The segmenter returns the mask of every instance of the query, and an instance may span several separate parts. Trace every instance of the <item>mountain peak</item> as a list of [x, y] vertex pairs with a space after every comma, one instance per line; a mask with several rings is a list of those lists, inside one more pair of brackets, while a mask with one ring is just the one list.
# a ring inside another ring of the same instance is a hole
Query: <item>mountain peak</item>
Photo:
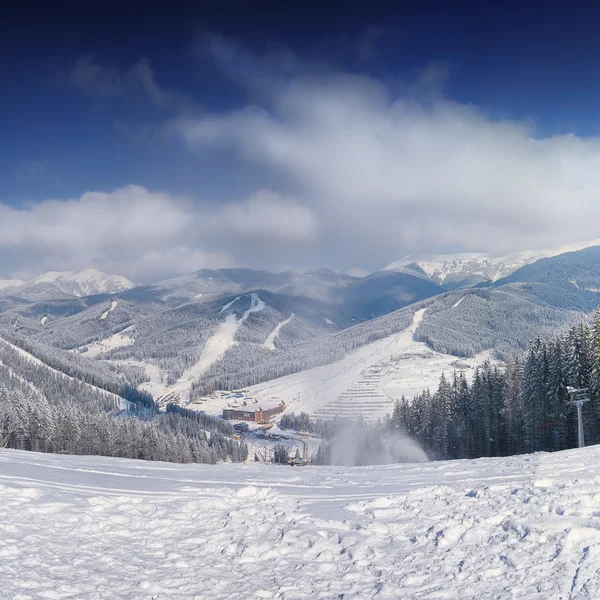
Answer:
[[6, 285], [2, 285], [5, 280], [0, 281], [0, 288], [6, 293], [27, 298], [31, 297], [37, 300], [68, 296], [82, 297], [97, 294], [120, 293], [136, 286], [123, 276], [104, 273], [92, 268], [88, 268], [80, 271], [49, 271], [27, 281], [9, 280]]
[[525, 251], [499, 257], [495, 257], [482, 253], [471, 253], [432, 255], [419, 257], [409, 256], [388, 265], [382, 270], [416, 274], [415, 267], [423, 272], [435, 282], [449, 289], [472, 287], [481, 283], [495, 282], [508, 276], [519, 269], [543, 258], [547, 258], [600, 245], [600, 240], [596, 240], [548, 249]]

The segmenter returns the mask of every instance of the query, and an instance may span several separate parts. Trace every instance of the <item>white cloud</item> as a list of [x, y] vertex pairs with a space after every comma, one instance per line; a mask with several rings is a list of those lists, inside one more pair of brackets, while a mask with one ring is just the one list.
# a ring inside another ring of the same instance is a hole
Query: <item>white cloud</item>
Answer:
[[317, 226], [312, 212], [292, 198], [284, 198], [270, 190], [261, 190], [242, 203], [226, 206], [219, 218], [223, 220], [225, 225], [233, 234], [251, 242], [256, 241], [261, 242], [268, 238], [284, 243], [309, 243], [315, 238]]
[[240, 201], [218, 204], [186, 198], [178, 198], [165, 193], [148, 191], [145, 187], [131, 185], [109, 193], [89, 192], [74, 200], [47, 200], [19, 210], [0, 203], [0, 258], [4, 264], [3, 271], [28, 277], [50, 269], [76, 269], [92, 267], [144, 281], [209, 267], [213, 268], [248, 264], [248, 260], [266, 261], [275, 254], [281, 243], [292, 250], [310, 242], [314, 233], [314, 219], [309, 210], [298, 205], [296, 201], [266, 190]]
[[258, 104], [250, 104], [233, 111], [177, 121], [178, 131], [192, 147], [233, 151], [244, 161], [251, 162], [290, 178], [300, 190], [298, 201], [315, 215], [319, 224], [317, 243], [323, 262], [346, 268], [354, 264], [373, 268], [405, 254], [447, 250], [485, 251], [494, 254], [596, 238], [600, 209], [600, 140], [564, 135], [538, 139], [530, 123], [492, 120], [476, 107], [451, 101], [433, 90], [427, 70], [425, 80], [396, 93], [389, 84], [369, 77], [340, 73], [314, 77], [298, 75], [269, 86], [269, 97]]

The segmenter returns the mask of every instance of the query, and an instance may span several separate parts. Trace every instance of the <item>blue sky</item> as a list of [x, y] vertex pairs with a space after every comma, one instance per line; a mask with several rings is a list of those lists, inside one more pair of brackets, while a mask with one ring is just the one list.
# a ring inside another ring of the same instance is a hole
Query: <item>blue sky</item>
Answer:
[[[596, 237], [596, 168], [600, 166], [597, 65], [600, 55], [593, 5], [555, 3], [420, 3], [418, 7], [383, 1], [351, 6], [347, 2], [295, 3], [226, 0], [200, 3], [66, 3], [24, 2], [8, 10], [0, 28], [2, 139], [0, 146], [0, 221], [0, 277], [26, 277], [50, 269], [101, 268], [146, 281], [202, 267], [245, 266], [274, 269], [325, 265], [341, 270], [379, 268], [403, 255], [453, 251], [482, 251], [496, 254]], [[151, 215], [163, 215], [168, 226], [147, 222]]]

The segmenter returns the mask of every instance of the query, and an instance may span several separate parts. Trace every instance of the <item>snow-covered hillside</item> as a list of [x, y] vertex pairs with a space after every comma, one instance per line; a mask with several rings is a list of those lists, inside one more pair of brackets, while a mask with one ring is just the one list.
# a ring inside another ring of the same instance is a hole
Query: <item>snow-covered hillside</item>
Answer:
[[[291, 411], [304, 411], [319, 417], [330, 418], [336, 416], [354, 417], [361, 416], [367, 420], [375, 420], [393, 411], [395, 401], [403, 396], [410, 398], [428, 388], [433, 392], [437, 389], [441, 374], [446, 373], [449, 377], [454, 370], [464, 370], [470, 378], [475, 366], [490, 358], [490, 353], [483, 353], [472, 359], [458, 359], [454, 356], [433, 351], [425, 344], [414, 340], [414, 334], [427, 309], [421, 309], [414, 314], [412, 324], [407, 329], [364, 346], [350, 353], [341, 360], [250, 387], [247, 396], [263, 400], [274, 398], [283, 400]], [[208, 403], [202, 408], [210, 410]], [[223, 407], [218, 406], [214, 409], [218, 411]]]
[[134, 288], [134, 284], [123, 276], [106, 274], [94, 269], [86, 269], [78, 272], [71, 271], [63, 272], [53, 271], [46, 273], [27, 281], [13, 281], [11, 285], [0, 285], [0, 289], [6, 293], [36, 300], [65, 296], [83, 297], [98, 294], [119, 293]]
[[287, 600], [320, 599], [366, 600], [371, 599], [557, 599], [588, 600], [600, 597], [600, 480], [597, 465], [600, 460], [600, 446], [581, 450], [504, 458], [371, 467], [322, 467], [294, 468], [263, 465], [180, 465], [95, 457], [75, 457], [0, 450], [0, 596], [7, 598], [89, 598], [177, 600], [189, 599], [240, 600], [255, 598]]
[[551, 249], [527, 251], [500, 257], [492, 257], [486, 254], [480, 253], [450, 254], [425, 257], [408, 256], [385, 267], [383, 271], [405, 272], [412, 265], [416, 265], [430, 278], [437, 283], [450, 287], [469, 287], [478, 283], [489, 281], [494, 282], [508, 276], [518, 269], [541, 259], [600, 245], [600, 240], [572, 244]]

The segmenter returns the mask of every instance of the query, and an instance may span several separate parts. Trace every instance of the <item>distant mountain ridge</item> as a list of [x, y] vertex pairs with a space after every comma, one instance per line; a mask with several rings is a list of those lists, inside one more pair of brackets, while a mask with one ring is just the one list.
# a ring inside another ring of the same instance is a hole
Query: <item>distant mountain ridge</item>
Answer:
[[63, 272], [53, 271], [43, 274], [25, 282], [14, 280], [0, 280], [0, 289], [3, 295], [9, 295], [31, 300], [42, 300], [73, 297], [82, 297], [100, 294], [110, 294], [123, 292], [136, 286], [123, 276], [107, 274], [90, 268], [78, 272], [70, 271]]
[[408, 256], [386, 266], [382, 271], [390, 271], [402, 273], [409, 273], [426, 277], [449, 290], [473, 287], [483, 283], [494, 283], [507, 277], [522, 267], [534, 263], [539, 260], [600, 245], [600, 240], [585, 242], [549, 249], [525, 251], [500, 257], [492, 257], [483, 253], [469, 253], [425, 256], [421, 257]]

